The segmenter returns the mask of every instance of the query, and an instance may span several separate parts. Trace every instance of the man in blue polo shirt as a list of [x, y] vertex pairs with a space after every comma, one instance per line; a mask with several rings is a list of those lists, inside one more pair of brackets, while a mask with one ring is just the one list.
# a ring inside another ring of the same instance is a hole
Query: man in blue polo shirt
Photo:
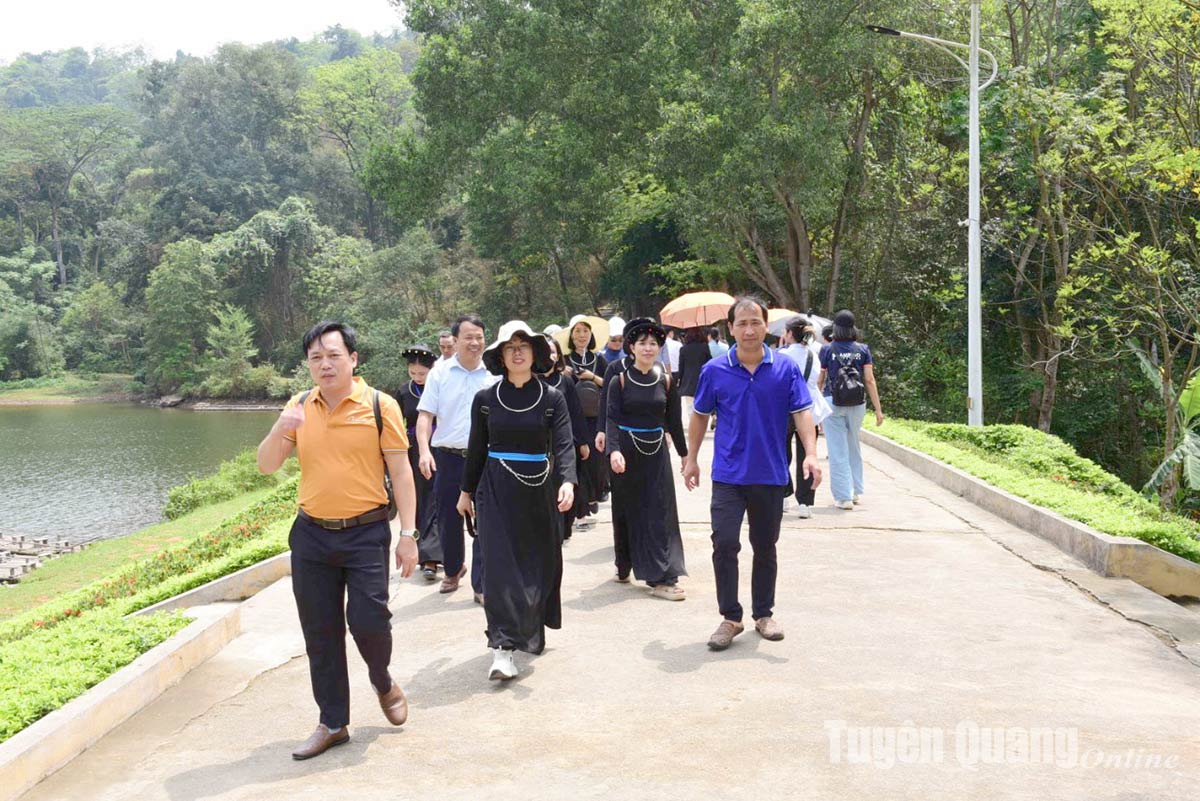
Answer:
[[810, 409], [812, 401], [800, 369], [792, 359], [776, 357], [763, 343], [768, 330], [766, 304], [753, 297], [738, 297], [726, 317], [736, 344], [723, 358], [711, 360], [702, 368], [689, 427], [689, 456], [684, 459], [682, 474], [689, 491], [698, 486], [700, 475], [698, 457], [708, 425], [708, 416], [715, 412], [722, 422], [716, 431], [711, 509], [713, 561], [719, 607], [723, 620], [707, 643], [712, 650], [725, 650], [744, 629], [742, 607], [738, 599], [740, 534], [743, 518], [749, 517], [749, 539], [753, 550], [752, 611], [756, 630], [766, 640], [781, 640], [785, 634], [772, 616], [777, 572], [776, 549], [788, 480], [787, 446], [789, 414], [805, 447], [803, 475], [812, 477], [814, 489], [822, 479], [816, 456], [816, 433]]

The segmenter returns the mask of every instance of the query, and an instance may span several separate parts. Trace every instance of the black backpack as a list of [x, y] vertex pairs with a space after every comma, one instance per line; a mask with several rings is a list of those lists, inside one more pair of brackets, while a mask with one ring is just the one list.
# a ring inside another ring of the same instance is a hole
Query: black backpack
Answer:
[[865, 403], [866, 393], [862, 375], [857, 364], [853, 357], [862, 352], [856, 347], [852, 353], [831, 353], [831, 358], [838, 360], [839, 368], [834, 377], [831, 388], [832, 402], [834, 406], [840, 406], [844, 407], [861, 405]]
[[[396, 506], [392, 484], [385, 460], [384, 465], [384, 483], [387, 496], [388, 520], [394, 519], [398, 511]], [[378, 390], [373, 390], [373, 413], [378, 435], [382, 438], [383, 424]], [[298, 405], [302, 408], [311, 393], [310, 389], [299, 396]]]

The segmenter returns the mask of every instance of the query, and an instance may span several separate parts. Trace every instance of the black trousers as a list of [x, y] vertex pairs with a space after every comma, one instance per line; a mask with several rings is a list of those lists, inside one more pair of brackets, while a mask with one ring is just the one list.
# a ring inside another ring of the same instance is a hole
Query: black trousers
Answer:
[[[464, 520], [458, 513], [456, 508], [461, 489], [465, 458], [455, 453], [434, 448], [436, 471], [434, 479], [434, 496], [437, 507], [437, 524], [442, 548], [445, 576], [456, 576], [465, 564]], [[472, 568], [470, 572], [470, 582], [475, 593], [483, 593], [483, 562], [479, 540], [473, 539], [472, 550]]]
[[774, 603], [777, 572], [776, 545], [779, 536], [786, 486], [764, 485], [738, 485], [714, 482], [711, 505], [713, 561], [719, 609], [725, 619], [740, 622], [744, 611], [738, 599], [740, 536], [743, 519], [749, 517], [749, 540], [754, 553], [751, 582], [753, 619], [771, 616]]
[[392, 650], [391, 615], [387, 605], [390, 540], [390, 524], [382, 521], [331, 532], [297, 516], [290, 533], [292, 584], [310, 667], [312, 691], [320, 712], [320, 721], [333, 731], [349, 723], [349, 685], [345, 644], [347, 624], [367, 668], [371, 682], [377, 691], [386, 691], [392, 685], [388, 669]]
[[[807, 479], [803, 475], [803, 462], [806, 456], [804, 445], [798, 433], [792, 432], [789, 436], [794, 439], [795, 447], [795, 454], [794, 463], [791, 449], [788, 449], [788, 456], [789, 468], [794, 464], [795, 468], [795, 486], [794, 494], [798, 503], [812, 507], [815, 503], [815, 490], [813, 486], [813, 478], [811, 474]], [[790, 485], [787, 495], [793, 494]]]

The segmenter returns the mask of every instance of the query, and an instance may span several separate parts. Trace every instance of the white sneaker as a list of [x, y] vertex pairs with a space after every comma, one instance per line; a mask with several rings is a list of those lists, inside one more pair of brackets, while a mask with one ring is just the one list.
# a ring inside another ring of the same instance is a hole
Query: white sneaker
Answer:
[[855, 494], [852, 498], [852, 504], [857, 505], [859, 504], [861, 499], [859, 495]]
[[853, 501], [849, 500], [842, 501], [835, 501], [835, 507], [842, 510], [853, 510], [854, 506]]
[[489, 673], [489, 680], [508, 680], [514, 678], [519, 674], [514, 660], [513, 651], [500, 648], [493, 648], [493, 661]]
[[795, 504], [795, 499], [791, 496], [787, 496], [784, 500], [784, 511], [789, 511]]
[[797, 513], [798, 517], [802, 519], [808, 519], [812, 517], [812, 510], [810, 506], [799, 503]]

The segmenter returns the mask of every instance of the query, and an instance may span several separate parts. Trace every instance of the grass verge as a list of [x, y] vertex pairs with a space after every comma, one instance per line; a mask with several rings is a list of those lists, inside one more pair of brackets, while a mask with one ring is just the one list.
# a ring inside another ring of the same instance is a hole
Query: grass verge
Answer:
[[1071, 446], [1056, 437], [1021, 425], [1000, 425], [981, 427], [890, 419], [874, 432], [938, 459], [1017, 496], [1110, 535], [1133, 537], [1200, 564], [1200, 526], [1185, 518], [1165, 511], [1092, 461], [1079, 456]]
[[5, 382], [0, 382], [0, 404], [13, 404], [66, 403], [90, 400], [97, 401], [128, 399], [131, 394], [130, 389], [134, 376], [122, 374], [66, 373], [58, 376]]
[[107, 611], [76, 620], [35, 637], [30, 637], [0, 645], [0, 743], [8, 739], [32, 723], [63, 705], [185, 627], [190, 621], [181, 612], [137, 617], [126, 617]]
[[108, 575], [131, 563], [153, 555], [163, 549], [178, 545], [214, 528], [222, 521], [261, 500], [271, 493], [272, 489], [268, 488], [244, 493], [228, 500], [202, 507], [176, 519], [152, 525], [125, 536], [96, 542], [82, 551], [54, 558], [22, 579], [20, 583], [0, 589], [0, 622], [20, 613], [51, 601]]
[[199, 536], [181, 544], [166, 547], [39, 606], [0, 623], [0, 742], [73, 698], [185, 626], [188, 619], [174, 612], [131, 618], [127, 615], [285, 551], [291, 521], [296, 509], [297, 479], [291, 479]]

